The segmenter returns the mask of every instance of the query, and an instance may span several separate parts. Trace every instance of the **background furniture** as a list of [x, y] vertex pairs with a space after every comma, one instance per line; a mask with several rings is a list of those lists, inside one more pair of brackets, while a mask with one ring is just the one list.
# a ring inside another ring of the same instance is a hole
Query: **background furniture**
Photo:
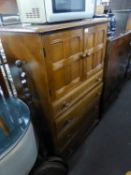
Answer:
[[18, 12], [18, 8], [17, 5], [16, 0], [0, 0], [0, 13], [5, 13], [3, 14], [8, 13], [17, 13]]
[[104, 85], [103, 102], [103, 106], [102, 104], [103, 110], [107, 108], [109, 106], [110, 102], [114, 101], [114, 100], [117, 96], [126, 78], [125, 76], [127, 72], [127, 68], [129, 63], [130, 47], [131, 37], [131, 32], [127, 33], [126, 33], [118, 37], [110, 38], [109, 38], [107, 42], [106, 57], [104, 77]]
[[115, 14], [116, 22], [116, 26], [117, 26], [116, 30], [116, 34], [119, 35], [119, 34], [127, 32], [127, 30], [131, 29], [130, 26], [130, 20], [131, 10], [130, 9], [128, 10], [113, 10], [114, 16]]

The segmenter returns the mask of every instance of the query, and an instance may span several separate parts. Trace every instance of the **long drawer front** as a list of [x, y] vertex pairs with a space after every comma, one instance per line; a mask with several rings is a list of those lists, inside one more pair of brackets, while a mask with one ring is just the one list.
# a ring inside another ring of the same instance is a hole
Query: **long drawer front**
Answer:
[[[92, 121], [99, 116], [99, 106], [100, 98], [102, 91], [103, 84], [101, 83], [95, 88], [87, 95], [82, 97], [79, 101], [60, 117], [57, 119], [56, 120], [57, 135], [58, 145], [60, 149], [62, 151], [71, 144], [72, 144], [72, 141], [78, 139], [77, 136], [82, 132], [80, 131], [85, 129], [83, 128], [84, 126], [87, 131], [89, 129], [90, 121]], [[82, 133], [81, 137], [85, 133]]]
[[66, 95], [62, 97], [62, 98], [57, 101], [54, 102], [53, 105], [54, 114], [55, 118], [56, 118], [62, 115], [66, 111], [72, 107], [70, 106], [72, 106], [82, 98], [80, 97], [82, 97], [88, 94], [90, 90], [91, 91], [94, 88], [101, 83], [102, 83], [103, 79], [103, 70], [101, 70], [89, 79], [83, 83], [83, 84], [76, 88]]

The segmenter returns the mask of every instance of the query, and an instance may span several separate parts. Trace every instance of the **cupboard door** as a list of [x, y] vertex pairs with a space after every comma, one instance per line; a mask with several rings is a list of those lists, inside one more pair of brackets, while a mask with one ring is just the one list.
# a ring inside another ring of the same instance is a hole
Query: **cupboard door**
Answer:
[[72, 30], [48, 34], [43, 37], [44, 39], [45, 59], [45, 60], [47, 67], [48, 78], [50, 91], [50, 95], [52, 100], [56, 100], [71, 90], [76, 87], [81, 83], [82, 75], [82, 61], [83, 41], [83, 32], [82, 28], [77, 30]]
[[107, 25], [103, 24], [105, 25], [100, 25], [92, 27], [86, 28], [85, 27], [84, 34], [85, 38], [84, 43], [84, 56], [85, 54], [84, 61], [84, 74], [85, 78], [87, 78], [94, 73], [95, 73], [103, 67], [104, 58], [105, 54], [106, 36]]

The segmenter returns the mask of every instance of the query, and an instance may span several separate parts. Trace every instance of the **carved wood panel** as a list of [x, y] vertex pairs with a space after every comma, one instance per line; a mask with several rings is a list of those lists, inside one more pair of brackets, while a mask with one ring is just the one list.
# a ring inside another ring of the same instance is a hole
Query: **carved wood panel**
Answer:
[[78, 85], [79, 85], [82, 79], [82, 62], [83, 42], [83, 32], [82, 28], [77, 30], [66, 31], [50, 34], [45, 36], [44, 38], [45, 58], [47, 69], [50, 87], [50, 91], [52, 99], [54, 100], [60, 97], [68, 92], [74, 88]]
[[107, 26], [105, 25], [99, 25], [95, 27], [86, 28], [84, 31], [85, 40], [84, 47], [84, 52], [85, 56], [84, 63], [84, 70], [85, 78], [87, 78], [93, 74], [94, 73], [95, 73], [103, 67], [104, 58], [105, 54], [106, 34]]

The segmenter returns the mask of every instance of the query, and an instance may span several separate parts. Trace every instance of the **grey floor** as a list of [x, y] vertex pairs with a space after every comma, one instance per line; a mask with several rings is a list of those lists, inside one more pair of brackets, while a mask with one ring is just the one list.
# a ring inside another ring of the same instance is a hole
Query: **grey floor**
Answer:
[[131, 81], [128, 81], [123, 88], [118, 98], [113, 104], [105, 115], [103, 119], [100, 123], [93, 131], [84, 142], [73, 156], [69, 162], [70, 166], [70, 171], [69, 175], [125, 175], [125, 171], [126, 172], [131, 169]]

